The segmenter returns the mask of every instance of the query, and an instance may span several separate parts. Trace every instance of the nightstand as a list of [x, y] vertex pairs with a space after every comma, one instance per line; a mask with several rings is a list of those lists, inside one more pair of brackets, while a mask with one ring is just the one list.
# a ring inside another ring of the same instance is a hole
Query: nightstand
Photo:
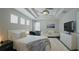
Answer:
[[7, 41], [2, 41], [4, 42], [0, 43], [0, 51], [12, 51], [13, 49], [13, 42], [9, 40], [5, 40]]

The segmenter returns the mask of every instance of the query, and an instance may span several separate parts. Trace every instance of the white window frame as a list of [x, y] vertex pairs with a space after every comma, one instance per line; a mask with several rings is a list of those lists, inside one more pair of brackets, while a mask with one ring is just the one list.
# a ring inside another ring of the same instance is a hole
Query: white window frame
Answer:
[[26, 20], [26, 25], [30, 25], [30, 20]]
[[21, 25], [25, 25], [25, 19], [21, 17], [20, 19], [20, 23]]
[[10, 23], [14, 24], [18, 24], [18, 16], [14, 14], [11, 14], [10, 19]]
[[40, 31], [40, 22], [35, 22], [35, 28], [34, 26], [35, 30], [36, 31]]

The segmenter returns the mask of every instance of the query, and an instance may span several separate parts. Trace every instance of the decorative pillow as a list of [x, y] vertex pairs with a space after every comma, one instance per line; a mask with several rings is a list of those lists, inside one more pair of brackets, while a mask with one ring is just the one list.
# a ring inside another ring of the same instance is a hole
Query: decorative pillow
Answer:
[[26, 37], [27, 36], [26, 32], [22, 32], [20, 35], [20, 38]]
[[29, 31], [25, 31], [26, 34], [29, 35]]

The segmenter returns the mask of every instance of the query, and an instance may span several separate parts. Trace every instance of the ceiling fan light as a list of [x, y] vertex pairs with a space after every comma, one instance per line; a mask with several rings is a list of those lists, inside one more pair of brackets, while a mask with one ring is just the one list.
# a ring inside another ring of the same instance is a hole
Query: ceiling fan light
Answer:
[[43, 12], [44, 15], [48, 15], [48, 12]]
[[49, 13], [49, 11], [48, 10], [44, 10], [43, 13], [44, 15], [48, 15]]

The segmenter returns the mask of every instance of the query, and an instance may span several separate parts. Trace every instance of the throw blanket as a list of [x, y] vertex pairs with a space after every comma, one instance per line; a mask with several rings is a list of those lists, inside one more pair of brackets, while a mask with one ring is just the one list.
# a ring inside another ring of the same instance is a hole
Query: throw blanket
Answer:
[[[36, 41], [30, 43], [27, 45], [30, 51], [45, 51], [51, 48], [50, 43], [51, 42], [47, 39], [44, 39]], [[47, 49], [47, 47], [48, 47], [48, 48]]]

